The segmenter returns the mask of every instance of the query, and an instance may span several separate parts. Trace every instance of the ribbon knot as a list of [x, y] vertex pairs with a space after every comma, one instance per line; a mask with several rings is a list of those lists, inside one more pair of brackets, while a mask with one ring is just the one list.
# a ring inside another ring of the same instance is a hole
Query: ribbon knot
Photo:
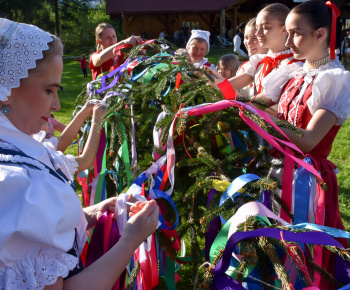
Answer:
[[283, 60], [288, 58], [293, 57], [293, 53], [288, 53], [290, 54], [282, 54], [275, 57], [276, 58], [270, 57], [266, 57], [258, 63], [257, 68], [261, 65], [263, 65], [261, 72], [259, 73], [258, 80], [257, 85], [258, 83], [258, 88], [257, 92], [258, 94], [262, 92], [262, 81], [272, 70], [276, 69]]

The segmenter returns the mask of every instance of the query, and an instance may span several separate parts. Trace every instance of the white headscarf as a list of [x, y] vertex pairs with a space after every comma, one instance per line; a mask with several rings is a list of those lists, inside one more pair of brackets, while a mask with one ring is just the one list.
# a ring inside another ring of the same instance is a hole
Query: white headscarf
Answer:
[[6, 101], [11, 94], [11, 89], [16, 88], [20, 86], [20, 79], [27, 78], [28, 76], [28, 70], [36, 67], [36, 60], [43, 58], [43, 51], [48, 49], [48, 43], [53, 41], [52, 35], [42, 30], [35, 26], [31, 25], [14, 22], [0, 17], [0, 101]]
[[199, 38], [205, 40], [207, 44], [207, 50], [206, 55], [209, 51], [210, 47], [210, 43], [209, 39], [210, 33], [209, 31], [199, 30], [192, 30], [191, 35], [188, 42], [187, 43], [186, 47], [187, 51], [189, 49], [189, 45], [192, 40], [196, 38]]

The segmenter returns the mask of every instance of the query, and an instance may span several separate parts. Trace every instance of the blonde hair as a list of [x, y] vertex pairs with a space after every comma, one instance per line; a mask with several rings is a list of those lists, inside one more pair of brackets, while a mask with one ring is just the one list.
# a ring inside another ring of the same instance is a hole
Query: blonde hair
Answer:
[[251, 19], [247, 22], [246, 27], [254, 27], [255, 29], [256, 25], [256, 18], [253, 18]]
[[285, 25], [285, 21], [290, 11], [290, 10], [286, 5], [279, 3], [273, 3], [275, 4], [271, 4], [263, 8], [259, 13], [263, 12], [267, 12], [271, 14], [275, 17], [281, 22], [282, 26]]
[[184, 48], [180, 48], [176, 50], [175, 53], [176, 56], [189, 56], [189, 52], [185, 49]]
[[[111, 29], [115, 30], [113, 26], [107, 23], [99, 23], [95, 30], [95, 36], [96, 40], [101, 40], [101, 36], [103, 32], [106, 28], [113, 28]], [[98, 52], [103, 50], [102, 46], [98, 43], [96, 43], [96, 51]]]
[[221, 61], [222, 65], [230, 69], [232, 73], [231, 72], [231, 77], [237, 76], [236, 75], [236, 73], [240, 65], [240, 64], [236, 55], [234, 54], [225, 54], [227, 55], [223, 55], [219, 60], [217, 66], [217, 71], [220, 63]]

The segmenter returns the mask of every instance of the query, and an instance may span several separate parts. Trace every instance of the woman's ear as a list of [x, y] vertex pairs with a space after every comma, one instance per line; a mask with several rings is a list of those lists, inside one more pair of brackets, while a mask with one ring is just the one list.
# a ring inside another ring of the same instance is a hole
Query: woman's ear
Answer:
[[284, 24], [282, 27], [282, 31], [283, 37], [286, 36], [288, 36], [288, 31], [287, 33], [286, 27]]
[[318, 28], [314, 33], [315, 38], [316, 42], [322, 42], [327, 39], [328, 33], [325, 28], [321, 27], [322, 28]]
[[282, 28], [282, 32], [287, 33], [286, 26], [287, 25], [283, 25]]
[[101, 45], [101, 40], [96, 38], [96, 42]]

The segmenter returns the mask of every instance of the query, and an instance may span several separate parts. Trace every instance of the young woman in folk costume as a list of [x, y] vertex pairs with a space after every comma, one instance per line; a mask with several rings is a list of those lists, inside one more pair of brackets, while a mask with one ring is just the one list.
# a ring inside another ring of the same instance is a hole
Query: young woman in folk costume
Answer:
[[129, 219], [121, 239], [102, 257], [85, 269], [79, 258], [86, 240], [86, 229], [94, 227], [102, 213], [108, 209], [113, 210], [117, 198], [112, 198], [90, 207], [82, 209], [80, 201], [66, 175], [59, 169], [60, 165], [66, 166], [56, 151], [47, 147], [30, 136], [39, 132], [53, 112], [61, 109], [57, 93], [60, 84], [63, 67], [62, 57], [63, 51], [62, 44], [58, 38], [31, 25], [17, 23], [0, 17], [0, 34], [1, 38], [0, 53], [0, 179], [1, 186], [0, 195], [0, 289], [43, 289], [47, 290], [68, 289], [111, 289], [115, 282], [125, 269], [136, 248], [151, 234], [155, 231], [158, 221], [159, 212], [155, 201], [143, 203], [138, 202], [131, 209], [136, 215]]
[[124, 59], [124, 54], [119, 50], [115, 56], [113, 53], [113, 49], [118, 46], [130, 44], [134, 46], [142, 43], [141, 37], [137, 36], [133, 36], [117, 43], [117, 38], [115, 30], [113, 26], [107, 23], [101, 23], [95, 28], [96, 46], [96, 52], [92, 53], [90, 57], [89, 63], [89, 67], [92, 72], [92, 79], [95, 80], [99, 74], [109, 71], [112, 66], [117, 67], [123, 63]]
[[[252, 18], [254, 19], [249, 20], [245, 28], [244, 35], [244, 44], [247, 49], [249, 57], [250, 57], [257, 54], [267, 54], [268, 50], [268, 48], [266, 48], [260, 47], [257, 36], [256, 35], [257, 30], [256, 29], [256, 18]], [[239, 90], [240, 94], [246, 97], [250, 96], [254, 96], [255, 90], [254, 83], [252, 83], [247, 86]], [[237, 72], [236, 75], [240, 75], [245, 73], [251, 65], [250, 65], [249, 61], [246, 61], [242, 63]]]
[[[285, 19], [290, 11], [288, 7], [279, 3], [275, 3], [267, 6], [260, 11], [256, 19], [256, 35], [261, 48], [267, 48], [268, 50], [267, 54], [256, 54], [250, 57], [249, 63], [245, 66], [246, 72], [228, 80], [234, 89], [239, 90], [247, 86], [253, 82], [255, 83], [254, 95], [262, 93], [264, 88], [263, 81], [266, 76], [273, 71], [279, 70], [280, 74], [279, 83], [281, 85], [287, 80], [290, 73], [302, 66], [302, 61], [295, 60], [292, 53], [285, 45], [288, 33], [285, 28]], [[219, 84], [223, 79], [216, 79], [214, 84]], [[281, 70], [283, 67], [283, 73]]]
[[[309, 205], [303, 210], [304, 220], [297, 219], [296, 212], [300, 210], [296, 204], [298, 198], [303, 197], [297, 189], [297, 182], [294, 180], [292, 203], [288, 205], [294, 215], [294, 223], [303, 222], [309, 222], [340, 229], [344, 229], [339, 210], [338, 197], [338, 187], [335, 172], [336, 166], [326, 158], [331, 153], [332, 144], [341, 126], [346, 120], [350, 113], [350, 74], [341, 64], [335, 54], [335, 49], [340, 43], [337, 39], [337, 28], [340, 29], [340, 24], [335, 21], [340, 12], [335, 5], [329, 2], [325, 3], [319, 0], [312, 0], [298, 5], [291, 11], [286, 20], [286, 28], [289, 35], [286, 44], [292, 51], [296, 59], [305, 59], [305, 65], [291, 74], [291, 78], [282, 88], [276, 84], [276, 80], [280, 77], [278, 73], [272, 73], [266, 78], [265, 87], [266, 99], [270, 105], [278, 103], [278, 110], [277, 117], [299, 127], [304, 135], [300, 138], [287, 129], [282, 129], [290, 139], [296, 145], [309, 157], [313, 165], [320, 173], [327, 186], [327, 190], [322, 190], [320, 186], [312, 187], [304, 198]], [[322, 257], [322, 266], [331, 270], [335, 263], [327, 254]], [[333, 289], [324, 281], [320, 283], [322, 289]]]

